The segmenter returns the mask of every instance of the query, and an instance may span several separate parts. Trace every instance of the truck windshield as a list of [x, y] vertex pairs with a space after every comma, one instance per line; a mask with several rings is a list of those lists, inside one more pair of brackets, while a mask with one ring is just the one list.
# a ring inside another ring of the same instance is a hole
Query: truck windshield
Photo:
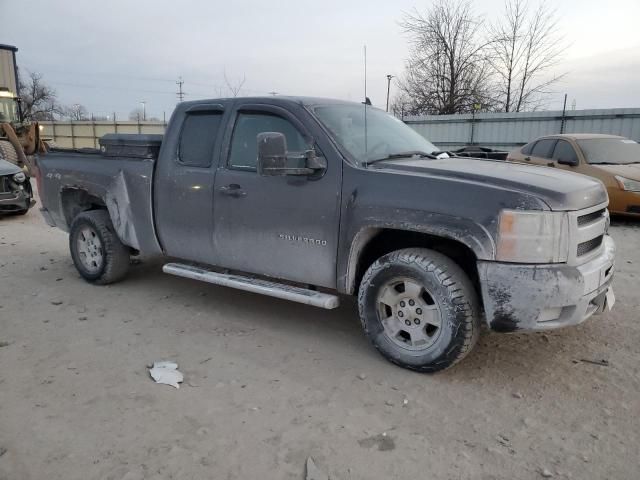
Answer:
[[618, 165], [623, 164], [640, 163], [640, 144], [632, 140], [621, 138], [595, 138], [591, 139], [578, 140], [577, 142], [583, 152], [588, 163], [593, 164], [611, 164]]
[[[369, 106], [354, 104], [333, 104], [331, 105], [320, 105], [313, 108], [314, 113], [320, 121], [331, 133], [337, 142], [353, 157], [360, 163], [364, 164], [384, 159], [401, 158], [416, 155], [430, 156], [434, 152], [438, 152], [438, 148], [400, 120], [379, 109]], [[365, 107], [366, 109], [366, 133], [365, 130]]]
[[16, 102], [13, 98], [7, 97], [0, 97], [0, 123], [12, 123], [17, 122], [17, 107]]

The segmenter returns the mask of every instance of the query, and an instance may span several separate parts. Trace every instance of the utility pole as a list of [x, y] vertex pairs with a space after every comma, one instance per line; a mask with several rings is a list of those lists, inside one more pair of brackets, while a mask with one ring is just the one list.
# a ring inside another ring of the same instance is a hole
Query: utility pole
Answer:
[[389, 74], [385, 77], [387, 77], [388, 86], [387, 90], [386, 105], [386, 110], [388, 113], [389, 109], [389, 105], [390, 91], [390, 84], [393, 77], [394, 79], [394, 76]]
[[180, 102], [182, 102], [184, 100], [185, 92], [184, 92], [182, 87], [184, 83], [184, 82], [181, 75], [176, 83], [178, 85], [178, 89], [177, 96]]
[[566, 119], [566, 111], [567, 99], [567, 95], [565, 92], [564, 98], [563, 109], [562, 113], [560, 129], [560, 133], [563, 134], [565, 129]]

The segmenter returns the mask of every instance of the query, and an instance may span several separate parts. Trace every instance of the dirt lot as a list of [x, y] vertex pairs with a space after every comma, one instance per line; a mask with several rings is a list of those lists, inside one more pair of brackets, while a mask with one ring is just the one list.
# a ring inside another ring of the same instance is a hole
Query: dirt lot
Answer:
[[[307, 456], [334, 479], [522, 479], [546, 477], [584, 479], [637, 479], [640, 468], [640, 223], [615, 222], [612, 231], [619, 248], [615, 286], [618, 302], [613, 312], [574, 328], [545, 334], [483, 335], [477, 349], [457, 367], [433, 376], [411, 373], [387, 363], [370, 347], [361, 333], [354, 303], [348, 298], [339, 310], [331, 312], [164, 275], [158, 263], [142, 262], [126, 281], [109, 287], [94, 287], [81, 280], [71, 264], [65, 233], [46, 227], [36, 209], [25, 217], [0, 219], [0, 479], [22, 480], [155, 479], [303, 479]], [[152, 382], [145, 365], [159, 359], [176, 360], [186, 380], [179, 390]], [[607, 361], [605, 366], [582, 361]]]

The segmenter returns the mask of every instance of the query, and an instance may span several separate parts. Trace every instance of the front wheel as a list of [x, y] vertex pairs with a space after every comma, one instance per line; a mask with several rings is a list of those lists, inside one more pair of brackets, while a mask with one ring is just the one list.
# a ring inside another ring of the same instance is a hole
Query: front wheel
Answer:
[[103, 210], [93, 210], [80, 213], [74, 220], [71, 225], [69, 238], [71, 255], [76, 268], [83, 278], [91, 283], [102, 284], [108, 284], [118, 281], [126, 275], [130, 262], [130, 253], [128, 248], [121, 243], [115, 231], [107, 211]]
[[371, 342], [388, 360], [405, 368], [423, 372], [434, 372], [450, 367], [466, 356], [477, 342], [480, 330], [478, 297], [470, 279], [458, 265], [446, 256], [431, 250], [419, 248], [413, 248], [395, 251], [380, 258], [366, 271], [360, 286], [358, 298], [360, 318], [366, 334]]

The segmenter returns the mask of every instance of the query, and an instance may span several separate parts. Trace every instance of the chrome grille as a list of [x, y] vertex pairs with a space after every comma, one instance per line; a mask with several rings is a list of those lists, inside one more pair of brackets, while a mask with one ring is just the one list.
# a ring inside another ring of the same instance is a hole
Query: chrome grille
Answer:
[[7, 176], [2, 176], [4, 177], [0, 177], [0, 193], [5, 193], [10, 192], [12, 191], [9, 182], [9, 177]]
[[568, 263], [572, 265], [579, 265], [587, 262], [599, 255], [603, 248], [609, 217], [606, 204], [601, 204], [581, 210], [569, 212], [570, 246]]
[[577, 245], [577, 257], [581, 257], [597, 249], [601, 246], [603, 241], [604, 235], [601, 235], [588, 241], [583, 242]]
[[594, 212], [588, 214], [582, 215], [577, 218], [577, 222], [579, 227], [596, 221], [605, 215], [606, 209], [601, 209]]

